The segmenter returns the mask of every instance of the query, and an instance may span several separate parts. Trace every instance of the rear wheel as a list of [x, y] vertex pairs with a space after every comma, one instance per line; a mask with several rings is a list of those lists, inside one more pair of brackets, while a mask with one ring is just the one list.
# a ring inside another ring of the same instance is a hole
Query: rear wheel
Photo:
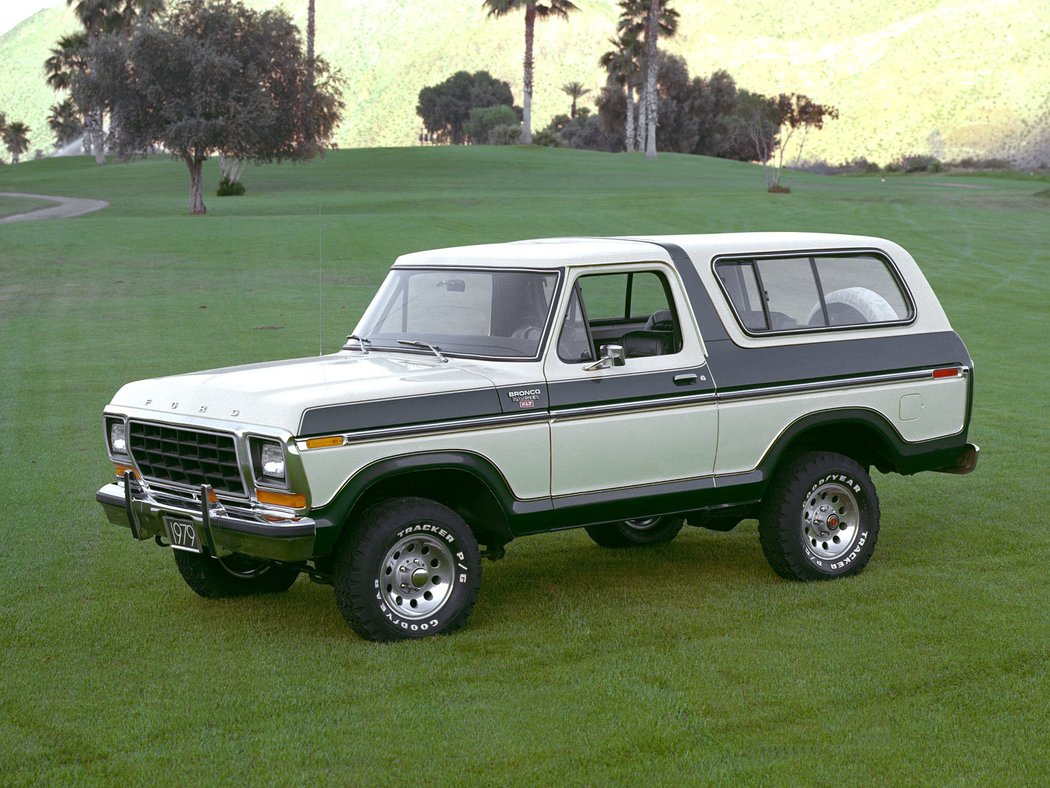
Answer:
[[674, 539], [683, 526], [685, 520], [679, 517], [663, 516], [656, 516], [647, 518], [630, 520], [600, 525], [587, 526], [585, 530], [592, 540], [599, 545], [608, 548], [618, 548], [667, 543]]
[[876, 490], [866, 470], [852, 459], [833, 452], [811, 452], [789, 460], [774, 478], [762, 507], [759, 528], [762, 550], [773, 570], [783, 577], [796, 580], [830, 579], [859, 573], [871, 558], [878, 536], [880, 512]]
[[219, 598], [282, 592], [288, 590], [298, 576], [299, 570], [293, 567], [275, 564], [271, 561], [235, 554], [221, 558], [174, 549], [172, 551], [179, 572], [189, 587], [202, 598]]
[[432, 500], [406, 497], [388, 500], [369, 509], [361, 516], [354, 530], [340, 545], [335, 555], [333, 581], [338, 608], [352, 629], [366, 639], [381, 641], [416, 638], [453, 632], [466, 622], [476, 601], [481, 575], [480, 553], [476, 539], [464, 520], [453, 510]]

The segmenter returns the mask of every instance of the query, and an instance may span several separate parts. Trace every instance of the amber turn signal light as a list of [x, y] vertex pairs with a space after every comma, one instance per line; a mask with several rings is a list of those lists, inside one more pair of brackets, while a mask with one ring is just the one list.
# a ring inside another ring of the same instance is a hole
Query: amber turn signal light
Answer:
[[115, 476], [123, 478], [126, 471], [131, 471], [135, 478], [139, 478], [137, 471], [132, 467], [124, 464], [114, 463], [115, 470], [117, 475]]
[[311, 438], [306, 440], [305, 444], [307, 449], [312, 449], [328, 447], [340, 446], [344, 444], [345, 440], [343, 436], [327, 436], [325, 437]]
[[304, 494], [285, 493], [259, 489], [256, 492], [256, 498], [261, 503], [269, 504], [293, 508], [304, 508], [306, 505], [306, 499]]

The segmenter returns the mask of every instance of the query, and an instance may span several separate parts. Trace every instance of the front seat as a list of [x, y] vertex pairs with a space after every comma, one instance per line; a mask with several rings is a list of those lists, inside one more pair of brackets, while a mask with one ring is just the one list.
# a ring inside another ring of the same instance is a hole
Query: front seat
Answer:
[[623, 335], [622, 343], [626, 357], [643, 357], [664, 355], [672, 352], [671, 347], [673, 336], [667, 331], [639, 330], [629, 332]]
[[673, 330], [673, 316], [670, 310], [658, 310], [649, 317], [645, 325], [645, 330], [668, 331]]

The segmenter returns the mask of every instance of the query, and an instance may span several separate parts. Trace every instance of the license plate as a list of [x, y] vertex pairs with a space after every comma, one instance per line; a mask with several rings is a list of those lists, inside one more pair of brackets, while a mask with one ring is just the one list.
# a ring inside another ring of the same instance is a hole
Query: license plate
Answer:
[[190, 521], [165, 518], [171, 548], [197, 553], [202, 553], [203, 549], [199, 531], [200, 526]]

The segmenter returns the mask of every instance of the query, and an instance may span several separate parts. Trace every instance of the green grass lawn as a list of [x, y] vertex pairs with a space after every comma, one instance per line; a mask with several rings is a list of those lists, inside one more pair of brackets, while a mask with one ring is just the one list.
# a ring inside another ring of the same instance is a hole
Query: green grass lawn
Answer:
[[[449, 783], [1048, 783], [1050, 715], [1050, 538], [1048, 531], [1050, 203], [1032, 195], [1046, 184], [1026, 179], [947, 177], [844, 178], [792, 175], [790, 195], [766, 195], [760, 169], [729, 162], [663, 154], [658, 161], [566, 150], [467, 148], [345, 151], [306, 166], [248, 169], [245, 198], [206, 197], [208, 217], [187, 216], [186, 168], [163, 158], [98, 168], [86, 158], [0, 167], [0, 190], [108, 199], [112, 207], [77, 219], [0, 226], [0, 647], [0, 783], [253, 782], [346, 784]], [[724, 231], [805, 230], [877, 234], [899, 241], [917, 257], [976, 361], [977, 396], [971, 437], [984, 451], [974, 475], [876, 476], [884, 516], [876, 557], [859, 578], [801, 585], [779, 580], [764, 563], [753, 522], [726, 534], [687, 528], [673, 544], [638, 552], [601, 550], [580, 531], [514, 541], [504, 562], [486, 564], [480, 599], [468, 627], [453, 637], [382, 646], [360, 640], [342, 623], [330, 590], [301, 579], [286, 595], [209, 603], [182, 584], [169, 553], [106, 523], [93, 492], [113, 475], [102, 445], [100, 410], [127, 380], [227, 364], [317, 353], [338, 348], [396, 254], [424, 248], [542, 236]], [[218, 166], [210, 162], [206, 184], [214, 192]], [[319, 255], [324, 298], [318, 315]]]

